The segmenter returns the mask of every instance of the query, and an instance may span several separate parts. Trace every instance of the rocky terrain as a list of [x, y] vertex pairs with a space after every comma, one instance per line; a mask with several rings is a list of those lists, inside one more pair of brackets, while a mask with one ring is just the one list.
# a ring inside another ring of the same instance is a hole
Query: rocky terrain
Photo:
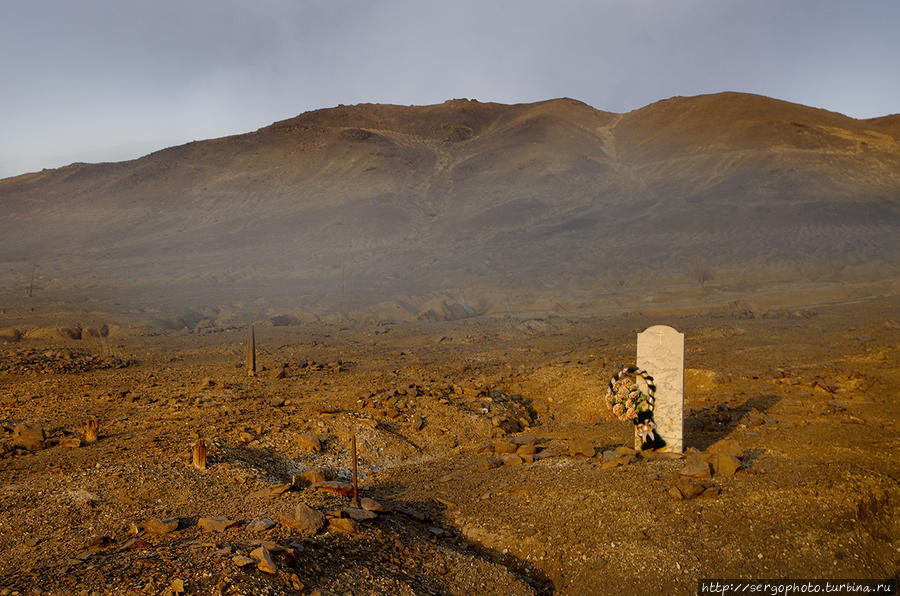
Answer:
[[[752, 304], [727, 312], [523, 317], [478, 317], [451, 322], [430, 320], [355, 326], [274, 318], [255, 321], [259, 373], [251, 378], [246, 371], [247, 323], [221, 327], [199, 321], [190, 329], [151, 328], [110, 314], [106, 336], [71, 332], [100, 326], [71, 320], [54, 334], [49, 331], [62, 315], [12, 307], [1, 316], [6, 340], [0, 348], [0, 594], [467, 594], [694, 593], [698, 577], [894, 577], [900, 570], [898, 391], [900, 385], [896, 298], [789, 310], [755, 309]], [[634, 357], [636, 332], [661, 321], [686, 333], [685, 456], [628, 450], [630, 428], [612, 418], [602, 403], [607, 377]], [[351, 507], [352, 435], [358, 446], [360, 504]], [[204, 470], [192, 465], [192, 447], [201, 438], [209, 450]], [[96, 442], [84, 434], [88, 420], [100, 423]]]
[[[900, 254], [900, 118], [862, 120], [754, 95], [725, 93], [665, 100], [625, 114], [606, 113], [569, 98], [512, 106], [458, 99], [432, 106], [356, 105], [309, 112], [242, 135], [175, 146], [127, 163], [79, 164], [0, 180], [0, 594], [694, 594], [698, 578], [890, 578], [900, 573], [898, 266]], [[657, 323], [685, 332], [685, 454], [633, 451], [633, 428], [612, 418], [603, 403], [608, 378], [635, 359], [636, 333]], [[258, 345], [256, 376], [245, 359], [251, 329]], [[351, 494], [354, 461], [358, 470], [358, 503]]]

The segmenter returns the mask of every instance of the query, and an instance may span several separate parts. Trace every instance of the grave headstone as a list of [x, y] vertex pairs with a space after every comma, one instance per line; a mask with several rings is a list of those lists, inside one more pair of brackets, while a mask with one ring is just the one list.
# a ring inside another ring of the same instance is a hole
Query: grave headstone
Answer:
[[637, 336], [637, 353], [636, 364], [652, 376], [656, 386], [654, 414], [656, 433], [665, 443], [660, 451], [681, 453], [683, 449], [684, 360], [684, 335], [671, 327], [663, 325], [656, 325], [648, 328]]

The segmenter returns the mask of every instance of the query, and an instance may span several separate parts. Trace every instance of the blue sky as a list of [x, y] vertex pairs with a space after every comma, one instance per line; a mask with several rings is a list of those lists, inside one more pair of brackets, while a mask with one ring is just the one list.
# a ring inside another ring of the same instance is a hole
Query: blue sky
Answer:
[[0, 0], [0, 52], [4, 56], [0, 85], [0, 177], [81, 161], [127, 160], [166, 146], [248, 131], [311, 109], [364, 102], [427, 104], [462, 97], [517, 104], [567, 95], [604, 110], [625, 112], [667, 97], [732, 90], [757, 93], [864, 118], [900, 112], [900, 1], [708, 0], [403, 1], [167, 0], [124, 2], [120, 0]]

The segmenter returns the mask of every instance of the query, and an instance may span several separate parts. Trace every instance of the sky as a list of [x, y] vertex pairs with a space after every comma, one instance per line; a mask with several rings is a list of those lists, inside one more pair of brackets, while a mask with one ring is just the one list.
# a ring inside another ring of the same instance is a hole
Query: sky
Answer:
[[432, 104], [456, 97], [515, 104], [568, 96], [607, 111], [626, 112], [670, 96], [732, 91], [751, 92], [864, 118], [900, 113], [900, 0], [358, 0], [0, 0], [0, 178], [76, 162], [121, 161], [181, 143], [251, 131], [312, 109], [359, 103]]

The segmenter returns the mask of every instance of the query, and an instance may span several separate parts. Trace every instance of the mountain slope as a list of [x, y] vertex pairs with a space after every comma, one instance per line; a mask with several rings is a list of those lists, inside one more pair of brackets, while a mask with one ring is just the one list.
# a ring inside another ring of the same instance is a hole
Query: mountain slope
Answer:
[[864, 121], [759, 96], [727, 93], [665, 100], [622, 115], [603, 112], [569, 98], [513, 106], [464, 100], [419, 107], [362, 104], [308, 112], [251, 133], [168, 148], [131, 162], [72, 166], [0, 180], [0, 250], [8, 288], [22, 278], [22, 271], [36, 264], [53, 287], [133, 287], [250, 286], [255, 293], [327, 297], [347, 287], [361, 304], [401, 294], [423, 295], [448, 288], [470, 294], [543, 288], [564, 298], [575, 290], [599, 293], [644, 281], [660, 288], [694, 282], [702, 268], [722, 281], [750, 283], [805, 278], [872, 280], [896, 277], [900, 243], [900, 121], [896, 115]]

